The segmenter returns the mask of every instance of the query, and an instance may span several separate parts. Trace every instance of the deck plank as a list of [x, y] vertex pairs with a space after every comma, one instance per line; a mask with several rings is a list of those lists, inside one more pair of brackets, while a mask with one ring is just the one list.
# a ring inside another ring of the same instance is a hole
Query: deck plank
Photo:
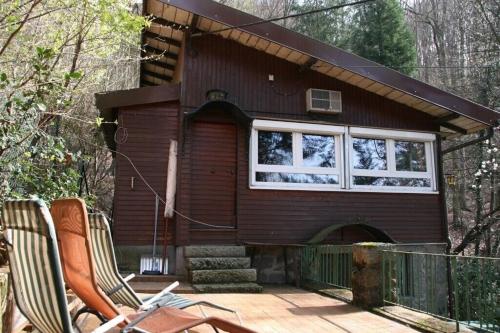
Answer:
[[[314, 293], [286, 286], [287, 287], [266, 287], [262, 294], [190, 294], [182, 296], [195, 300], [204, 300], [237, 310], [242, 318], [244, 326], [254, 329], [258, 332], [267, 333], [299, 332], [307, 333], [311, 332], [320, 333], [372, 332], [403, 333], [416, 331], [403, 325], [369, 312], [362, 310], [344, 302]], [[204, 307], [204, 311], [208, 315], [216, 316], [237, 322], [236, 316], [226, 312]], [[213, 333], [212, 329], [207, 326], [201, 326], [188, 331], [192, 333]], [[186, 310], [197, 315], [201, 315], [200, 308], [194, 307]], [[93, 326], [89, 322], [87, 327]]]

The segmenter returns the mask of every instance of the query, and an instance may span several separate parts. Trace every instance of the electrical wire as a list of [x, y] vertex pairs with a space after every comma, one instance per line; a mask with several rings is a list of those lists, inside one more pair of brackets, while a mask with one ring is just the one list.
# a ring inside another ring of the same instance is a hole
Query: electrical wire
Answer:
[[316, 9], [304, 12], [287, 15], [253, 22], [220, 29], [211, 31], [202, 32], [198, 32], [191, 35], [191, 37], [197, 37], [205, 35], [219, 33], [230, 30], [244, 28], [248, 27], [282, 20], [292, 18], [318, 13], [326, 11], [329, 11], [346, 7], [358, 5], [375, 1], [377, 0], [362, 0], [328, 7]]
[[[106, 146], [101, 145], [91, 142], [80, 137], [79, 140], [97, 148], [106, 149], [112, 152], [125, 158], [134, 170], [141, 180], [146, 186], [158, 199], [161, 202], [165, 205], [167, 205], [167, 203], [156, 191], [149, 183], [142, 174], [130, 157], [123, 153]], [[229, 229], [233, 230], [236, 227], [231, 227], [216, 225], [197, 220], [190, 217], [173, 208], [173, 212], [184, 219], [193, 223], [198, 224], [212, 228], [217, 229]], [[60, 115], [66, 118], [75, 121], [83, 122], [88, 123], [81, 119], [64, 115]], [[126, 131], [126, 128], [122, 128]], [[128, 138], [128, 131], [127, 136]]]
[[[451, 65], [447, 66], [421, 66], [417, 65], [413, 66], [388, 66], [379, 64], [381, 65], [363, 65], [341, 66], [345, 69], [366, 68], [396, 68], [400, 69], [404, 68], [427, 69], [491, 69], [495, 68], [496, 69], [500, 67], [500, 65], [481, 65], [459, 66], [455, 66]], [[310, 66], [314, 69], [325, 68], [329, 68], [329, 66], [321, 65], [316, 66]]]
[[[273, 22], [282, 20], [292, 18], [338, 9], [351, 6], [359, 5], [375, 1], [377, 0], [362, 0], [354, 2], [348, 3], [322, 8], [320, 8], [304, 12], [287, 15], [253, 22], [229, 27], [211, 31], [203, 31], [191, 34], [191, 37], [198, 37], [211, 34], [216, 34], [227, 31]], [[390, 66], [390, 68], [394, 68], [401, 69], [405, 68], [426, 69], [487, 69], [498, 68], [498, 65], [473, 66], [421, 66], [415, 65], [417, 66]], [[361, 65], [348, 66], [344, 67], [344, 69], [357, 68], [385, 68], [388, 66], [378, 65]], [[500, 50], [487, 50], [494, 52], [500, 52]], [[319, 68], [322, 66], [313, 66], [310, 68]], [[282, 94], [286, 96], [289, 94]]]
[[[161, 202], [166, 206], [167, 203], [156, 191], [149, 183], [142, 174], [136, 166], [130, 157], [123, 153], [106, 146], [107, 147], [97, 144], [93, 143], [81, 138], [78, 139], [88, 144], [98, 148], [103, 148], [115, 153], [125, 158], [134, 170], [141, 180], [146, 186], [159, 200]], [[216, 225], [197, 220], [190, 217], [173, 208], [173, 212], [179, 216], [193, 223], [203, 225], [211, 228], [218, 229], [235, 229], [235, 227], [232, 227]]]
[[[123, 117], [121, 114], [119, 124], [121, 124], [122, 125], [118, 125], [116, 130], [114, 134], [114, 139], [115, 143], [122, 144], [123, 144], [127, 141], [128, 137], [128, 132], [127, 128], [123, 126], [124, 122]], [[118, 134], [121, 133], [121, 135]]]

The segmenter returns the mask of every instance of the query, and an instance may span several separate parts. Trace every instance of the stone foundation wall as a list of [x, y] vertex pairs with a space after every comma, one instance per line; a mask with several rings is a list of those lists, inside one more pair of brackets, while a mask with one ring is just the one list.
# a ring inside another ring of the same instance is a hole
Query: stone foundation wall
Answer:
[[[115, 254], [119, 271], [123, 273], [140, 273], [140, 262], [141, 256], [151, 256], [153, 250], [152, 246], [115, 246]], [[167, 251], [169, 259], [168, 262], [168, 268], [169, 274], [175, 274], [175, 251], [173, 246], [168, 246]], [[161, 258], [163, 255], [163, 246], [157, 246], [156, 251], [156, 256]], [[174, 256], [172, 259], [172, 252]]]
[[[257, 268], [257, 283], [265, 283], [276, 284], [290, 283], [292, 284], [297, 283], [297, 272], [300, 279], [300, 247], [286, 247], [286, 254], [288, 273], [285, 272], [285, 256], [284, 247], [278, 246], [257, 246], [253, 247], [247, 247], [247, 255], [252, 256], [252, 268]], [[392, 249], [400, 251], [431, 253], [444, 254], [446, 249], [446, 243], [423, 243], [419, 244], [393, 244]], [[443, 268], [442, 272], [446, 272]]]
[[[414, 304], [414, 306], [427, 306], [428, 304], [436, 308], [434, 310], [437, 314], [446, 315], [448, 311], [448, 270], [446, 257], [436, 256], [410, 255], [411, 259], [407, 264], [414, 274], [414, 281], [406, 287], [409, 289], [409, 294], [400, 296], [400, 300], [408, 304]], [[395, 245], [395, 250], [399, 251], [425, 253], [446, 254], [446, 244], [442, 243], [429, 243], [427, 244], [399, 244]], [[431, 280], [427, 277], [434, 275], [435, 279]], [[425, 293], [419, 292], [425, 289]]]
[[[442, 315], [447, 314], [448, 304], [448, 275], [447, 258], [443, 256], [434, 256], [420, 253], [443, 254], [446, 249], [446, 244], [395, 244], [373, 243], [360, 243], [353, 245], [353, 265], [352, 282], [353, 300], [354, 304], [366, 308], [380, 307], [384, 304], [383, 289], [386, 293], [385, 299], [395, 303], [404, 304], [408, 306]], [[382, 251], [394, 251], [386, 252], [383, 260]]]
[[[252, 259], [252, 268], [257, 269], [257, 283], [272, 284], [297, 283], [297, 278], [300, 274], [299, 269], [300, 251], [299, 247], [261, 246], [263, 247], [255, 247], [247, 248], [247, 255], [250, 255]], [[285, 256], [287, 264], [285, 267]], [[287, 266], [287, 272], [285, 269]]]

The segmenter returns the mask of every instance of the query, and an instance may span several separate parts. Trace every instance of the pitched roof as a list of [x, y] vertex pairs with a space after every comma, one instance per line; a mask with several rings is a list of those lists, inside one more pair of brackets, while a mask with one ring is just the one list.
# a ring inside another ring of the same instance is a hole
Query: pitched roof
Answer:
[[180, 51], [185, 34], [197, 31], [212, 32], [223, 37], [330, 76], [406, 105], [436, 117], [436, 121], [441, 124], [441, 132], [445, 135], [472, 133], [484, 128], [497, 124], [500, 117], [500, 113], [461, 97], [437, 88], [366, 59], [272, 23], [265, 23], [244, 27], [234, 28], [245, 24], [257, 22], [261, 19], [233, 8], [208, 0], [144, 0], [143, 14], [153, 16], [153, 25], [143, 33], [142, 40], [147, 55], [162, 54], [161, 60], [145, 62], [141, 67], [141, 81], [143, 85], [156, 85], [171, 82], [179, 59]]

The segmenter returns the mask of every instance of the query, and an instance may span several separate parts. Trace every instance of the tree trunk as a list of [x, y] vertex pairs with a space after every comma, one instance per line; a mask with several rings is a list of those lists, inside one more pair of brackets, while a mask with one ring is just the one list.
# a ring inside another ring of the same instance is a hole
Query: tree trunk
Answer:
[[[462, 180], [459, 174], [457, 174], [457, 179], [456, 186], [451, 188], [452, 192], [452, 225], [455, 229], [461, 227], [461, 206], [460, 193], [460, 189], [462, 182]], [[457, 173], [460, 169], [458, 161], [459, 157], [459, 151], [452, 151], [452, 165], [453, 173]]]
[[[476, 176], [474, 193], [475, 199], [475, 228], [479, 228], [481, 223], [481, 219], [483, 206], [482, 189], [482, 177], [483, 179], [482, 172], [480, 175]], [[481, 141], [478, 145], [477, 171], [481, 172], [482, 168], [482, 162], [484, 157], [483, 150], [483, 145]], [[476, 256], [479, 255], [480, 250], [481, 234], [474, 240], [474, 253]], [[482, 130], [480, 135], [484, 134]]]

